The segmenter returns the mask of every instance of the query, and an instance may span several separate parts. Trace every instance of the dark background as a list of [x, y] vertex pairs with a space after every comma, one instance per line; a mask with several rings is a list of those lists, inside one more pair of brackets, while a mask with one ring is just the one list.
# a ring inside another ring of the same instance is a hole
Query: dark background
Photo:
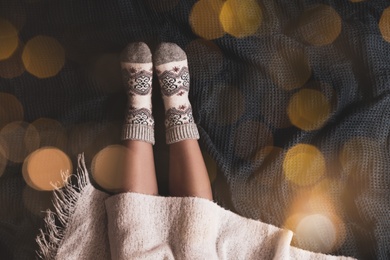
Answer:
[[[153, 49], [161, 41], [174, 42], [187, 52], [191, 78], [190, 98], [201, 136], [200, 142], [211, 174], [215, 201], [226, 208], [246, 217], [257, 219], [281, 227], [285, 226], [295, 199], [311, 191], [324, 179], [330, 182], [320, 189], [331, 200], [332, 207], [320, 201], [316, 206], [320, 212], [328, 212], [335, 207], [343, 228], [337, 235], [341, 242], [328, 253], [357, 257], [361, 259], [388, 259], [390, 255], [390, 160], [389, 156], [390, 108], [390, 43], [384, 40], [378, 25], [384, 10], [390, 5], [388, 1], [267, 1], [256, 1], [262, 10], [262, 25], [256, 32], [244, 37], [236, 37], [227, 33], [213, 40], [207, 40], [194, 33], [189, 20], [195, 1], [79, 0], [3, 0], [0, 5], [0, 17], [8, 20], [18, 29], [20, 41], [24, 44], [34, 37], [40, 35], [50, 36], [58, 41], [65, 51], [65, 63], [60, 72], [52, 77], [40, 79], [26, 71], [17, 76], [0, 78], [0, 92], [14, 95], [21, 103], [24, 113], [20, 120], [31, 123], [40, 118], [54, 119], [62, 124], [61, 133], [53, 132], [54, 137], [64, 133], [66, 142], [61, 149], [69, 155], [75, 167], [77, 153], [85, 152], [88, 166], [96, 153], [108, 145], [120, 143], [120, 131], [126, 105], [126, 99], [120, 76], [119, 54], [128, 42], [144, 41]], [[50, 206], [51, 192], [36, 191], [27, 186], [22, 176], [22, 164], [9, 161], [0, 180], [0, 259], [34, 259], [37, 246], [34, 239], [43, 224], [43, 211]], [[314, 130], [306, 131], [292, 125], [285, 111], [291, 96], [303, 89], [315, 89], [324, 94], [331, 105], [331, 112], [325, 123]], [[310, 144], [318, 148], [324, 156], [327, 169], [324, 175], [314, 183], [308, 180], [304, 185], [296, 185], [283, 177], [283, 161], [289, 149], [298, 144]], [[154, 86], [153, 104], [156, 126], [157, 141], [155, 148], [160, 194], [167, 195], [167, 147], [164, 143], [163, 106], [157, 90]], [[329, 44], [316, 45], [309, 39], [321, 41], [321, 28], [331, 28], [324, 6], [333, 8], [340, 17], [342, 32]], [[307, 77], [300, 86], [285, 90], [279, 87], [280, 83], [288, 85], [306, 73]], [[0, 68], [22, 68], [17, 58], [11, 61], [0, 61]], [[295, 241], [300, 248], [313, 249], [310, 243]], [[2, 118], [0, 129], [10, 122]], [[271, 152], [258, 152], [272, 145]], [[2, 100], [0, 106], [7, 106], [7, 101]]]

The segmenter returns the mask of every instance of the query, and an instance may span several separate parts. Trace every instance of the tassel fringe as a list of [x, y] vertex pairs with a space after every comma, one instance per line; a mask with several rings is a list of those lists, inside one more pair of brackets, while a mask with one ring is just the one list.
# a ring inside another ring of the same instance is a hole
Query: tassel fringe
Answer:
[[[52, 185], [55, 187], [53, 203], [55, 211], [47, 210], [45, 220], [44, 218], [45, 226], [45, 232], [41, 229], [36, 241], [40, 247], [37, 253], [40, 259], [49, 259], [47, 260], [55, 259], [58, 249], [65, 234], [65, 231], [69, 220], [75, 209], [77, 201], [80, 197], [83, 190], [90, 182], [87, 169], [85, 164], [84, 155], [80, 154], [78, 157], [78, 167], [75, 176], [77, 181], [77, 185], [73, 185], [69, 180], [69, 175], [65, 173], [61, 173], [65, 184], [63, 188], [58, 187], [58, 185], [54, 184]], [[59, 224], [55, 222], [58, 220]]]

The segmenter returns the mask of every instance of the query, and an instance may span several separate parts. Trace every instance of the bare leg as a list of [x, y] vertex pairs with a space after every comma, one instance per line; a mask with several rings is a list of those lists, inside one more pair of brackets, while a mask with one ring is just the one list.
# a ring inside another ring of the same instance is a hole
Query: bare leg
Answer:
[[193, 196], [212, 200], [212, 194], [210, 182], [206, 167], [197, 140], [191, 139], [190, 139], [170, 144], [170, 160], [169, 183], [170, 194], [174, 196]]
[[157, 182], [156, 178], [153, 154], [154, 134], [154, 119], [152, 115], [152, 104], [151, 100], [152, 90], [152, 62], [151, 53], [148, 47], [145, 43], [131, 43], [122, 51], [121, 60], [122, 74], [126, 87], [126, 92], [128, 95], [128, 107], [124, 127], [123, 125], [122, 139], [128, 149], [125, 156], [125, 160], [122, 190], [124, 192], [128, 191], [154, 195], [158, 194]]
[[125, 144], [128, 149], [125, 160], [125, 172], [123, 182], [123, 192], [134, 192], [153, 195], [158, 195], [158, 190], [155, 169], [153, 154], [153, 149], [151, 144], [146, 142], [131, 140], [126, 140]]
[[205, 164], [198, 143], [199, 135], [198, 130], [193, 118], [192, 111], [192, 107], [188, 97], [189, 91], [190, 79], [186, 54], [179, 46], [173, 43], [161, 43], [157, 48], [154, 57], [154, 65], [158, 76], [165, 109], [166, 142], [170, 145], [170, 155], [169, 186], [170, 194], [174, 196], [194, 196], [212, 200], [212, 195], [210, 182]]

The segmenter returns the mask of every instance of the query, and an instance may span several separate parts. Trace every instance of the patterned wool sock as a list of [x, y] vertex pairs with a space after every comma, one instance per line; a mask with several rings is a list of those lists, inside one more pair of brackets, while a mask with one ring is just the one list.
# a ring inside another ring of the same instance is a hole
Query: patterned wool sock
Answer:
[[185, 52], [180, 47], [173, 43], [163, 43], [158, 46], [154, 56], [154, 64], [158, 77], [164, 102], [165, 110], [166, 141], [168, 145], [186, 139], [199, 139], [199, 135], [198, 130], [193, 118], [192, 109], [188, 96], [189, 91], [190, 79], [188, 70], [187, 59]]
[[122, 140], [137, 140], [155, 144], [154, 133], [154, 119], [152, 115], [152, 104], [151, 100], [152, 92], [152, 81], [153, 75], [152, 56], [149, 47], [144, 43], [140, 42], [138, 43], [130, 43], [124, 50], [121, 55], [121, 61], [122, 75], [128, 97], [128, 107], [122, 133]]

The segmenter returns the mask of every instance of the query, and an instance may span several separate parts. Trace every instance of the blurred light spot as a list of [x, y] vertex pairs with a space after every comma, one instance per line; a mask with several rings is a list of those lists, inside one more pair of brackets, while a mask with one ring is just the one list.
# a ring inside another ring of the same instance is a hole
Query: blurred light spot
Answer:
[[122, 126], [122, 121], [117, 123], [106, 123], [88, 122], [81, 124], [73, 126], [70, 131], [69, 140], [69, 146], [72, 154], [77, 155], [80, 153], [84, 153], [85, 155], [86, 161], [91, 161], [92, 159], [100, 150], [109, 145], [117, 143], [120, 143], [120, 139]]
[[7, 165], [8, 151], [8, 147], [6, 147], [6, 145], [3, 139], [0, 139], [0, 177], [2, 176]]
[[121, 145], [110, 145], [100, 151], [93, 159], [91, 167], [94, 180], [103, 188], [109, 191], [115, 192], [120, 191], [122, 186], [123, 180], [123, 175], [125, 170], [125, 166], [126, 154], [128, 150], [127, 148]]
[[255, 0], [228, 0], [224, 2], [219, 18], [224, 30], [228, 33], [235, 37], [239, 38], [249, 36], [255, 34], [261, 26], [263, 18], [262, 10], [258, 4]]
[[37, 190], [41, 190], [48, 191], [56, 189], [53, 185], [59, 188], [64, 186], [68, 178], [72, 173], [73, 168], [72, 163], [68, 156], [65, 153], [58, 149], [53, 147], [45, 147], [35, 151], [28, 156], [25, 160], [23, 166], [23, 177], [27, 184], [31, 187]]
[[224, 57], [219, 47], [211, 41], [201, 40], [203, 39], [192, 40], [186, 47], [185, 50], [190, 63], [197, 65], [191, 67], [191, 78], [201, 81], [210, 81], [215, 77], [223, 70], [224, 62]]
[[23, 107], [17, 98], [13, 95], [6, 93], [1, 93], [0, 91], [0, 129], [6, 125], [14, 121], [22, 121], [24, 117], [24, 112]]
[[296, 235], [302, 239], [306, 240], [305, 247], [308, 250], [316, 252], [322, 252], [324, 253], [331, 252], [332, 249], [337, 240], [336, 232], [336, 228], [332, 222], [327, 216], [319, 214], [312, 214], [314, 215], [305, 216], [299, 223], [295, 231]]
[[25, 70], [21, 57], [24, 46], [21, 42], [19, 42], [18, 47], [12, 55], [8, 59], [0, 61], [0, 77], [11, 79], [19, 76], [22, 75]]
[[8, 160], [17, 163], [21, 163], [26, 157], [29, 153], [37, 149], [39, 145], [40, 140], [39, 135], [36, 129], [25, 122], [19, 121], [10, 123], [3, 128], [0, 132], [0, 137], [4, 140], [8, 147], [9, 151]]
[[119, 92], [124, 89], [121, 74], [120, 60], [118, 54], [104, 54], [99, 56], [93, 65], [92, 71], [92, 75], [95, 80], [97, 80], [98, 85], [102, 88], [102, 90], [108, 93]]
[[285, 176], [288, 180], [295, 184], [300, 185], [311, 185], [318, 181], [325, 173], [326, 170], [325, 159], [320, 151], [315, 147], [311, 145], [305, 144], [298, 144], [293, 147], [289, 149], [285, 156], [283, 164], [283, 168]]
[[241, 158], [252, 159], [256, 156], [257, 151], [267, 146], [273, 146], [273, 138], [271, 130], [266, 126], [260, 122], [252, 121], [247, 121], [239, 125], [235, 132], [234, 144], [235, 150], [235, 155]]
[[285, 223], [285, 227], [293, 231], [294, 233], [293, 243], [301, 248], [315, 252], [328, 253], [338, 249], [342, 244], [345, 241], [346, 233], [344, 224], [338, 216], [336, 209], [329, 196], [317, 189], [310, 191], [306, 191], [302, 193], [292, 201], [291, 206], [292, 206], [290, 216]]
[[320, 92], [316, 90], [307, 89], [303, 89], [293, 95], [289, 103], [287, 112], [289, 117], [292, 124], [301, 129], [306, 131], [310, 131], [318, 129], [324, 125], [324, 124], [329, 118], [331, 114], [331, 107], [326, 97]]
[[0, 18], [0, 60], [3, 60], [8, 58], [14, 53], [18, 46], [19, 41], [18, 32], [16, 28], [7, 20]]
[[32, 188], [28, 185], [27, 184], [23, 190], [23, 194], [22, 194], [24, 205], [30, 212], [37, 216], [43, 216], [46, 214], [46, 210], [49, 209], [53, 210], [54, 208], [52, 203], [53, 195], [52, 197], [53, 192], [48, 192], [38, 191]]
[[181, 0], [160, 0], [158, 1], [154, 0], [145, 0], [144, 2], [153, 10], [157, 12], [165, 12], [173, 9], [180, 1]]
[[302, 49], [298, 48], [288, 48], [279, 50], [272, 59], [269, 67], [272, 81], [278, 86], [286, 90], [291, 90], [296, 89], [303, 86], [307, 82], [311, 75], [311, 69], [307, 58]]
[[217, 174], [217, 166], [215, 161], [214, 160], [206, 151], [202, 150], [203, 159], [204, 159], [206, 167], [208, 172], [209, 178], [211, 183], [213, 183], [216, 178]]
[[383, 12], [379, 21], [379, 28], [383, 38], [384, 38], [385, 41], [390, 42], [390, 6], [383, 11]]
[[367, 172], [371, 172], [371, 174], [375, 174], [377, 171], [382, 172], [382, 162], [386, 161], [385, 154], [381, 149], [379, 144], [376, 140], [366, 137], [361, 136], [359, 137], [355, 137], [350, 139], [346, 142], [344, 144], [339, 155], [339, 160], [343, 171], [349, 174], [352, 173], [356, 175], [362, 174], [366, 175]]
[[[235, 123], [243, 114], [245, 110], [245, 100], [243, 95], [242, 95], [240, 90], [235, 87], [227, 87], [217, 92], [218, 93], [217, 97], [222, 101], [217, 103], [217, 110], [213, 110], [216, 122], [222, 125], [226, 125]], [[212, 105], [215, 107], [215, 103], [213, 101]]]
[[67, 149], [67, 136], [66, 131], [59, 122], [53, 119], [45, 118], [40, 118], [32, 122], [30, 126], [36, 129], [40, 137], [40, 147], [51, 146], [58, 148], [63, 151]]
[[221, 0], [201, 0], [194, 4], [192, 8], [189, 20], [193, 31], [202, 38], [210, 40], [218, 38], [224, 36], [224, 30], [219, 20], [219, 15], [222, 9], [223, 1]]
[[311, 44], [316, 46], [320, 46], [330, 44], [338, 37], [341, 31], [342, 27], [342, 23], [340, 15], [330, 6], [322, 4], [319, 4], [305, 11], [302, 16], [299, 22], [299, 26], [298, 31], [299, 35], [307, 42]]
[[59, 42], [55, 39], [51, 37], [45, 36], [36, 36], [28, 41], [25, 46], [22, 56], [23, 63], [27, 71], [33, 75], [39, 78], [46, 78], [55, 76], [62, 68], [65, 62], [65, 52], [63, 48]]

